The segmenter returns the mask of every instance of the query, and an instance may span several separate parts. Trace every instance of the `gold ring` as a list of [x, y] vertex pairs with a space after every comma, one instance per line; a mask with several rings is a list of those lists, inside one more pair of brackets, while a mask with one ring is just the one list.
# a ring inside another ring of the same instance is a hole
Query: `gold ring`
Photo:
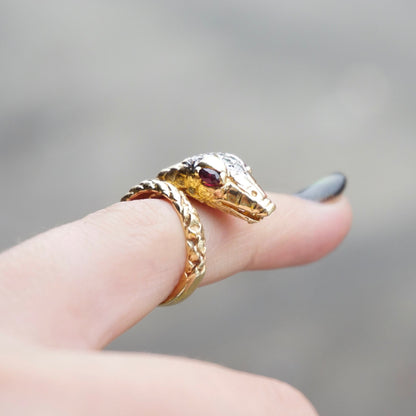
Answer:
[[252, 177], [251, 170], [241, 159], [234, 155], [227, 153], [206, 153], [187, 158], [181, 162], [159, 172], [156, 179], [142, 182], [132, 188], [121, 200], [126, 201], [147, 198], [166, 198], [171, 202], [181, 219], [186, 241], [186, 256], [185, 269], [181, 278], [173, 290], [160, 305], [172, 305], [180, 302], [189, 296], [197, 287], [205, 274], [206, 252], [204, 233], [197, 211], [190, 203], [188, 196], [209, 206], [243, 219], [250, 223], [256, 223], [273, 212], [276, 207]]

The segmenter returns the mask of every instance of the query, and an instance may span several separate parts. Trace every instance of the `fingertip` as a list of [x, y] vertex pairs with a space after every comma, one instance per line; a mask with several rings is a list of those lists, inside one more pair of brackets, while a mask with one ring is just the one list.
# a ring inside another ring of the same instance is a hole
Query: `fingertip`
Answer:
[[272, 199], [279, 205], [276, 214], [262, 224], [264, 229], [259, 238], [258, 247], [250, 265], [249, 269], [261, 269], [294, 266], [304, 264], [318, 260], [336, 248], [343, 240], [351, 227], [352, 215], [351, 206], [345, 196], [339, 196], [324, 203], [318, 203], [313, 201], [301, 199], [296, 196], [283, 194], [271, 194]]
[[314, 234], [315, 247], [312, 248], [302, 262], [297, 264], [303, 264], [316, 261], [328, 254], [341, 244], [347, 235], [351, 227], [352, 221], [352, 211], [351, 206], [347, 198], [343, 194], [321, 203], [305, 201], [307, 203], [313, 205], [316, 210], [315, 214]]

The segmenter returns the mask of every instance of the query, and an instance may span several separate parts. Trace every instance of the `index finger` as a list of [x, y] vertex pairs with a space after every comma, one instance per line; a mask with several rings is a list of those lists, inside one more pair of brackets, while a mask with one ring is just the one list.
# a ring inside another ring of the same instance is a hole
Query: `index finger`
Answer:
[[[77, 221], [54, 229], [25, 242], [0, 256], [0, 328], [7, 333], [46, 345], [87, 348], [103, 346], [134, 324], [164, 300], [176, 284], [183, 270], [185, 255], [183, 231], [175, 212], [167, 201], [149, 199], [116, 204]], [[313, 261], [333, 249], [344, 237], [349, 229], [351, 214], [348, 202], [342, 197], [330, 204], [321, 204], [286, 195], [269, 194], [279, 207], [275, 214], [258, 224], [251, 225], [206, 207], [198, 205], [207, 238], [207, 273], [203, 283], [210, 283], [245, 269], [283, 267]]]

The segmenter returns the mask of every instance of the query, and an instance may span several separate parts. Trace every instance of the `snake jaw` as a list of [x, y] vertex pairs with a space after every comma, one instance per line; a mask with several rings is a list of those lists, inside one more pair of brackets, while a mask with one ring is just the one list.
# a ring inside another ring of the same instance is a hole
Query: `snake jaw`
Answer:
[[158, 178], [171, 183], [191, 197], [207, 205], [243, 219], [250, 223], [254, 223], [271, 214], [276, 208], [274, 203], [270, 200], [251, 175], [251, 169], [238, 157], [228, 153], [207, 153], [188, 158], [182, 162], [165, 169], [158, 174]]
[[225, 201], [220, 201], [216, 207], [224, 212], [228, 213], [239, 218], [243, 219], [249, 223], [256, 223], [265, 217], [271, 214], [275, 209], [274, 205], [269, 199], [270, 203], [270, 207], [272, 205], [274, 206], [271, 208], [267, 208], [255, 211], [251, 210], [248, 210], [243, 207], [234, 205]]

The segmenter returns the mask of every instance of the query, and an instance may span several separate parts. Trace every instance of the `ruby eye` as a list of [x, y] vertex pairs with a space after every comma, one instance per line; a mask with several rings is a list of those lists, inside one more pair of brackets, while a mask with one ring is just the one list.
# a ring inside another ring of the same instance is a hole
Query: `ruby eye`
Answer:
[[221, 179], [220, 174], [216, 171], [212, 169], [208, 168], [201, 168], [199, 172], [199, 178], [200, 176], [202, 182], [205, 186], [212, 187], [217, 187], [221, 185]]

